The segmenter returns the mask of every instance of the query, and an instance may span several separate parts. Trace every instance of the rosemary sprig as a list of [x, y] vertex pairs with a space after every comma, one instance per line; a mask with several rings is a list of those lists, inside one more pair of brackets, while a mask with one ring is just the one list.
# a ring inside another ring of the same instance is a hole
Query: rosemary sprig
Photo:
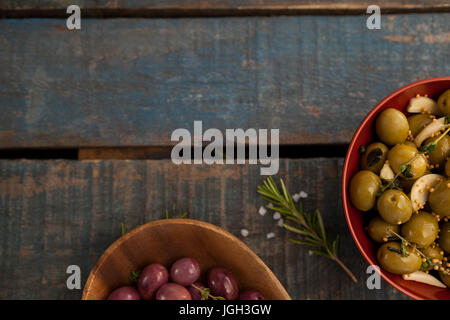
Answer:
[[201, 300], [207, 300], [210, 298], [213, 300], [226, 300], [226, 299], [220, 296], [215, 296], [211, 295], [211, 291], [209, 288], [205, 288], [203, 289], [193, 284], [191, 284], [191, 286], [199, 291], [201, 295]]
[[129, 279], [133, 284], [137, 284], [141, 273], [141, 270], [137, 270], [137, 271], [130, 272], [132, 273], [130, 274]]
[[[406, 245], [410, 246], [410, 247], [426, 260], [424, 262], [427, 266], [436, 267], [440, 270], [442, 266], [441, 264], [433, 262], [431, 258], [426, 255], [421, 251], [414, 245], [412, 244], [406, 239], [394, 231], [390, 230], [391, 234], [401, 241], [402, 255], [403, 257], [407, 256], [406, 249]], [[444, 269], [444, 271], [442, 271], [445, 275], [450, 274], [450, 269]]]
[[302, 236], [302, 240], [290, 239], [290, 241], [297, 244], [309, 246], [316, 249], [310, 251], [316, 255], [322, 256], [330, 259], [336, 262], [351, 278], [355, 283], [357, 280], [353, 273], [348, 269], [338, 257], [338, 247], [339, 239], [338, 237], [333, 241], [327, 238], [321, 213], [317, 210], [312, 214], [308, 213], [304, 211], [301, 202], [297, 208], [282, 179], [280, 179], [281, 189], [281, 193], [271, 176], [264, 181], [263, 186], [258, 186], [258, 192], [262, 197], [273, 205], [266, 206], [267, 208], [281, 213], [291, 224], [283, 223], [283, 227], [287, 230]]
[[435, 152], [438, 142], [446, 136], [450, 131], [450, 127], [449, 127], [435, 140], [430, 142], [426, 145], [420, 148], [420, 154], [429, 153]]
[[[177, 218], [182, 219], [183, 219], [187, 217], [189, 213], [188, 212], [184, 212]], [[165, 219], [170, 219], [168, 210], [165, 210], [165, 211], [164, 215]]]
[[125, 226], [123, 222], [121, 224], [121, 231], [122, 237], [125, 233]]

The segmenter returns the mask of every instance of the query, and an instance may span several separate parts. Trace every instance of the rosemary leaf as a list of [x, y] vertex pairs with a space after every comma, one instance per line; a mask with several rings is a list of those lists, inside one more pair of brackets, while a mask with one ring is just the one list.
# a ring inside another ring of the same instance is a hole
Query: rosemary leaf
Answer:
[[295, 204], [291, 195], [288, 191], [283, 180], [280, 178], [281, 191], [277, 186], [272, 177], [268, 177], [256, 190], [261, 195], [263, 199], [271, 203], [271, 205], [267, 205], [266, 208], [281, 213], [284, 218], [292, 223], [288, 224], [284, 223], [283, 226], [288, 231], [298, 234], [303, 239], [289, 239], [293, 243], [312, 247], [317, 249], [311, 251], [313, 254], [331, 259], [337, 263], [351, 278], [354, 282], [358, 282], [356, 278], [353, 274], [342, 262], [338, 256], [339, 236], [333, 241], [328, 241], [324, 222], [321, 214], [319, 210], [315, 210], [313, 214], [304, 211], [301, 201], [298, 205]]

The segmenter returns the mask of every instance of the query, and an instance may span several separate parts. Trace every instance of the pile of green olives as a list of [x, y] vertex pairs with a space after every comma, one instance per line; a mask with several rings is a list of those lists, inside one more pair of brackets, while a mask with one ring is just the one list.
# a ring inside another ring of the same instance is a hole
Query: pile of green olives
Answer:
[[[418, 95], [409, 102], [405, 113], [393, 108], [386, 109], [377, 116], [374, 126], [374, 130], [379, 140], [360, 148], [360, 170], [352, 178], [349, 185], [349, 197], [353, 206], [366, 214], [369, 218], [373, 215], [366, 228], [369, 236], [380, 245], [377, 252], [377, 259], [382, 269], [395, 274], [404, 275], [422, 271], [435, 276], [450, 288], [450, 110], [450, 89], [442, 93], [436, 101], [424, 96]], [[418, 102], [423, 108], [418, 110]]]

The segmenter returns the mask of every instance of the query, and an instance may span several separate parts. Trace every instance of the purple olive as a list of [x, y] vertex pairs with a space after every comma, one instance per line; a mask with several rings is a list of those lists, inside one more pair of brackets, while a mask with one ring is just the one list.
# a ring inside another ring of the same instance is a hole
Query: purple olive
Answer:
[[212, 294], [216, 296], [220, 296], [228, 300], [236, 300], [239, 294], [238, 285], [236, 280], [232, 273], [226, 269], [221, 267], [216, 267], [211, 269], [208, 273], [207, 279], [208, 285], [211, 290]]
[[242, 291], [239, 296], [239, 300], [265, 300], [264, 296], [258, 291], [254, 289], [248, 289]]
[[108, 300], [139, 300], [141, 299], [139, 294], [137, 290], [133, 287], [129, 286], [125, 286], [118, 288], [111, 292], [109, 296], [108, 295]]
[[162, 286], [159, 289], [156, 294], [156, 300], [192, 300], [191, 295], [188, 290], [184, 287], [175, 283], [167, 283]]
[[[187, 288], [187, 289], [190, 293], [192, 298], [192, 300], [201, 300], [201, 295], [200, 291], [196, 288], [195, 288], [191, 285], [190, 284]], [[202, 283], [198, 282], [194, 282], [193, 285], [194, 285], [202, 290], [206, 288]]]
[[163, 285], [168, 282], [169, 277], [168, 272], [166, 268], [160, 264], [150, 264], [142, 270], [138, 282], [138, 290], [143, 300], [149, 300], [153, 299], [157, 290]]
[[195, 282], [199, 278], [200, 274], [200, 269], [199, 265], [195, 259], [189, 258], [181, 258], [174, 263], [171, 268], [170, 273], [171, 281], [183, 286], [187, 286]]

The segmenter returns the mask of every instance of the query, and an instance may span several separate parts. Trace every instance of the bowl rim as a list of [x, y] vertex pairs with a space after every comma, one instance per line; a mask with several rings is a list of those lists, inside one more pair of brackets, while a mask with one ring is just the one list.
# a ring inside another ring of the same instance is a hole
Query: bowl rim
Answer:
[[[355, 132], [350, 143], [346, 156], [343, 169], [341, 188], [342, 186], [342, 201], [347, 224], [353, 239], [358, 249], [366, 261], [371, 265], [378, 265], [377, 261], [373, 260], [365, 251], [362, 246], [351, 223], [347, 201], [345, 200], [349, 198], [347, 180], [349, 173], [350, 156], [356, 147], [356, 142], [360, 135], [362, 130], [367, 124], [378, 112], [381, 107], [387, 102], [405, 91], [413, 88], [419, 85], [437, 82], [440, 81], [450, 81], [450, 76], [445, 76], [441, 77], [437, 77], [425, 79], [411, 83], [395, 91], [379, 102], [366, 116], [362, 121]], [[375, 269], [381, 276], [381, 277], [393, 287], [411, 298], [418, 300], [424, 300], [424, 298], [405, 287], [399, 285], [393, 281], [386, 275], [385, 271], [380, 268]]]
[[173, 224], [174, 225], [192, 225], [213, 231], [219, 233], [237, 243], [241, 246], [241, 248], [267, 270], [271, 281], [274, 281], [276, 285], [279, 289], [285, 300], [290, 300], [292, 299], [286, 289], [274, 273], [256, 253], [252, 250], [241, 240], [226, 230], [210, 223], [194, 219], [176, 218], [174, 219], [165, 219], [155, 220], [141, 225], [131, 230], [120, 237], [110, 244], [106, 250], [102, 254], [90, 272], [83, 289], [82, 300], [87, 300], [94, 281], [96, 277], [97, 272], [113, 252], [117, 248], [124, 242], [137, 234], [147, 228], [166, 224], [167, 225]]

